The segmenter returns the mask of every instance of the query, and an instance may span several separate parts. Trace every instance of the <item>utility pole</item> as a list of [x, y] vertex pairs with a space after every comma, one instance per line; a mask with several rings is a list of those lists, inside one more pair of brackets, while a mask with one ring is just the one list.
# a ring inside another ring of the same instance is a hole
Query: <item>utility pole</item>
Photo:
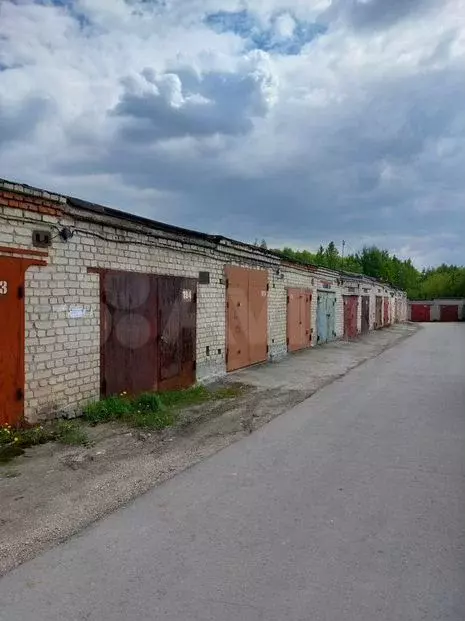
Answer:
[[342, 240], [342, 244], [341, 263], [341, 267], [343, 270], [344, 260], [345, 244], [346, 244], [345, 240]]

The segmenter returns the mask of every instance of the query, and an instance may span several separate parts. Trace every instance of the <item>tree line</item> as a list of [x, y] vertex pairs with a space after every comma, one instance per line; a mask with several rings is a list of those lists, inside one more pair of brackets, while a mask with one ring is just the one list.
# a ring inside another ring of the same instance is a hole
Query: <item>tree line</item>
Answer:
[[[315, 254], [307, 250], [297, 251], [288, 247], [272, 250], [282, 257], [297, 261], [303, 264], [310, 264], [374, 277], [401, 289], [406, 291], [410, 299], [426, 299], [442, 297], [465, 297], [465, 267], [443, 264], [438, 267], [419, 270], [413, 265], [410, 259], [402, 260], [386, 251], [375, 246], [364, 247], [361, 251], [342, 257], [334, 242], [330, 242], [326, 247], [321, 246]], [[266, 249], [266, 242], [263, 240], [256, 244]]]

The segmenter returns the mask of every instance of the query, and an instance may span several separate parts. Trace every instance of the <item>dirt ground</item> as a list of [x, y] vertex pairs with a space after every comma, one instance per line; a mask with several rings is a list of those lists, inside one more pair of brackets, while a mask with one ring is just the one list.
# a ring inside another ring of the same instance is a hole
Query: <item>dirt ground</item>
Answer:
[[137, 496], [252, 432], [313, 394], [317, 390], [345, 374], [352, 368], [377, 355], [415, 332], [418, 328], [411, 324], [403, 324], [370, 334], [351, 343], [339, 342], [293, 355], [278, 363], [268, 364], [231, 374], [224, 380], [224, 384], [240, 383], [242, 389], [237, 397], [216, 401], [211, 401], [183, 410], [175, 427], [160, 432], [148, 433], [113, 424], [105, 424], [87, 429], [92, 442], [90, 447], [66, 447], [53, 443], [27, 449], [25, 454], [0, 467], [0, 575], [45, 549], [61, 541]]

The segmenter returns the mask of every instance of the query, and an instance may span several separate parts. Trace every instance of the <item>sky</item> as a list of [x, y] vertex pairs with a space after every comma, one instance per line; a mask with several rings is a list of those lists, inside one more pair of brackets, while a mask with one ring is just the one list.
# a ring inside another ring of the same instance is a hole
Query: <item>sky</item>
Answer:
[[419, 268], [447, 262], [465, 265], [465, 0], [0, 0], [0, 176], [181, 226], [251, 242], [265, 238], [269, 246], [314, 250], [332, 240], [340, 247], [344, 238], [349, 252], [374, 243], [414, 262]]

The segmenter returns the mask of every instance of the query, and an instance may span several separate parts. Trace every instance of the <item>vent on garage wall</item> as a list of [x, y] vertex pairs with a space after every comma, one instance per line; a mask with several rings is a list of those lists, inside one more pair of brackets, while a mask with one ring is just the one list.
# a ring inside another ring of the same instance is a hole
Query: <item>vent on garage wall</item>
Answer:
[[46, 248], [51, 245], [52, 237], [50, 231], [44, 230], [34, 230], [32, 233], [32, 243], [34, 247], [42, 248]]
[[199, 284], [204, 284], [206, 285], [210, 284], [210, 273], [207, 271], [200, 271], [199, 274], [199, 278], [198, 280]]

